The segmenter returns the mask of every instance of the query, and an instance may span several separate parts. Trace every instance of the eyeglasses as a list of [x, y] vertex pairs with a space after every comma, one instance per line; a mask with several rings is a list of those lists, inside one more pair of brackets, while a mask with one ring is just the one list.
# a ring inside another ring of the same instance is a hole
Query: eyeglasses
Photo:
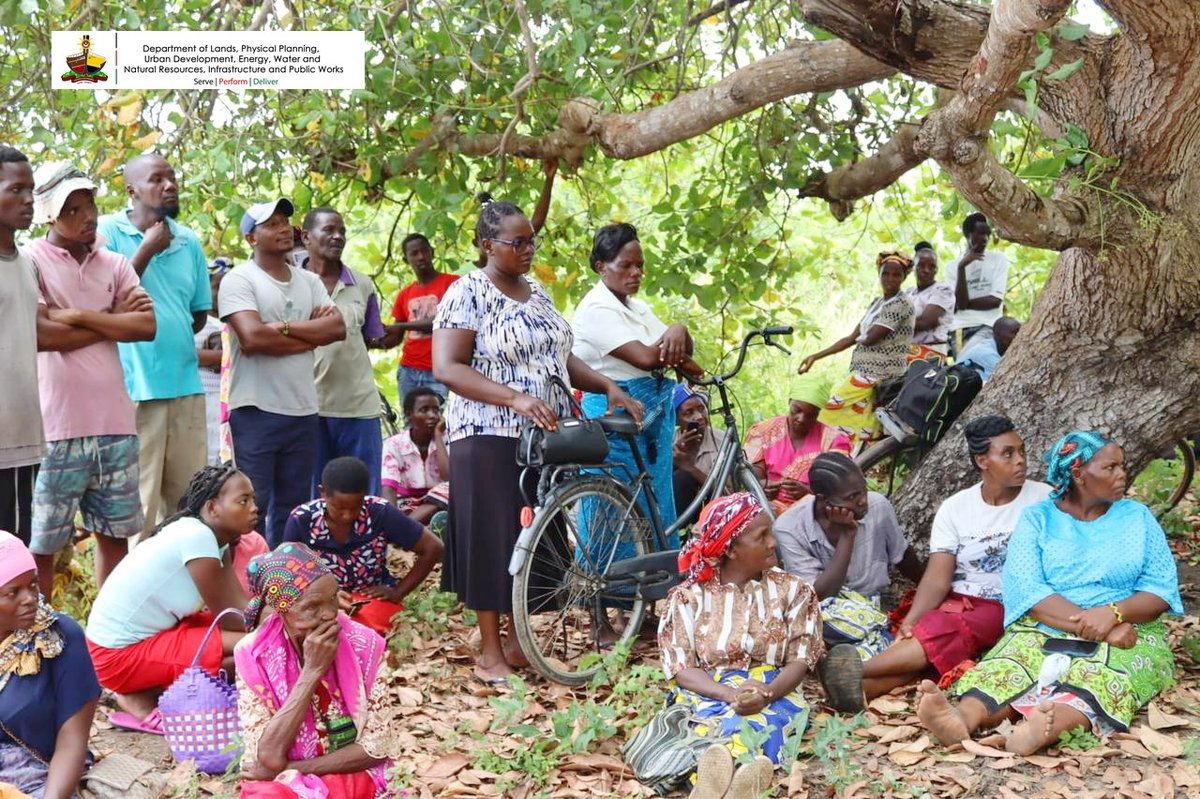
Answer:
[[489, 239], [509, 246], [518, 252], [527, 248], [532, 251], [537, 251], [539, 243], [536, 235], [528, 238], [518, 238], [513, 240], [509, 240], [493, 237]]

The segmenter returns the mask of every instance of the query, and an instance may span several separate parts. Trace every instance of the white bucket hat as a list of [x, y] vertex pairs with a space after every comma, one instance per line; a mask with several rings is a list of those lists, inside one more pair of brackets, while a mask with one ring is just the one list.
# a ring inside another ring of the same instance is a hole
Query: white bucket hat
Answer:
[[33, 224], [49, 224], [57, 218], [66, 200], [72, 192], [83, 189], [95, 192], [97, 186], [80, 170], [67, 162], [55, 162], [42, 165], [35, 171], [34, 208]]

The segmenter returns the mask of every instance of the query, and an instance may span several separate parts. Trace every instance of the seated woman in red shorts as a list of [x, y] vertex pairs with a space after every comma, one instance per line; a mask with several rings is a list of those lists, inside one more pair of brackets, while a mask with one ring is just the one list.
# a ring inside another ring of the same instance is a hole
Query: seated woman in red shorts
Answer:
[[[157, 708], [158, 696], [193, 662], [215, 614], [229, 608], [244, 608], [249, 597], [237, 580], [227, 548], [255, 528], [258, 517], [251, 480], [228, 464], [206, 467], [194, 476], [176, 514], [122, 559], [100, 591], [90, 612], [85, 635], [100, 684], [115, 693], [122, 711], [111, 713], [109, 721], [116, 726], [162, 735], [162, 720]], [[243, 622], [233, 614], [222, 620], [220, 634], [211, 636], [200, 658], [200, 665], [214, 675], [222, 668], [232, 671], [233, 647], [244, 634]]]
[[895, 640], [889, 648], [863, 663], [851, 645], [833, 646], [825, 669], [830, 706], [847, 713], [863, 710], [863, 697], [873, 698], [925, 675], [931, 668], [939, 676], [981, 655], [1002, 635], [1004, 611], [1001, 602], [1001, 575], [1009, 538], [1024, 508], [1049, 496], [1051, 489], [1044, 483], [1026, 480], [1025, 444], [1008, 417], [986, 416], [971, 421], [964, 430], [973, 467], [981, 474], [982, 481], [947, 498], [937, 511], [931, 533], [929, 562]]

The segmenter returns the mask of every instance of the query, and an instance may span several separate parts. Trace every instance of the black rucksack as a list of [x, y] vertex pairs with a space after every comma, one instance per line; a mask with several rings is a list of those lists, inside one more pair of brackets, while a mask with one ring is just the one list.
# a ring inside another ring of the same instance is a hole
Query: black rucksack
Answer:
[[908, 367], [900, 393], [888, 408], [890, 413], [915, 432], [923, 449], [929, 449], [940, 439], [978, 394], [983, 384], [981, 374], [969, 365], [957, 364], [948, 366], [934, 362], [917, 360]]

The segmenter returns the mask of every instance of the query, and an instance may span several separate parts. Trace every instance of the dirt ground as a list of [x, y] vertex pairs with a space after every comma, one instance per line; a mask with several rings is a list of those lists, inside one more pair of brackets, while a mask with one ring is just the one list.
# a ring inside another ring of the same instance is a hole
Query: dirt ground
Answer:
[[[489, 796], [560, 799], [591, 797], [648, 797], [654, 794], [634, 780], [619, 756], [619, 747], [660, 704], [663, 691], [653, 648], [646, 648], [601, 686], [578, 691], [530, 677], [527, 684], [499, 692], [471, 678], [472, 630], [445, 597], [430, 591], [411, 601], [391, 642], [388, 681], [395, 695], [396, 733], [404, 753], [391, 773], [396, 795], [432, 799]], [[867, 712], [852, 720], [829, 715], [815, 700], [810, 725], [793, 768], [779, 771], [772, 796], [805, 799], [824, 797], [1045, 797], [1155, 799], [1200, 796], [1200, 640], [1200, 536], [1174, 540], [1188, 616], [1168, 622], [1176, 652], [1178, 682], [1139, 714], [1132, 729], [1107, 741], [1079, 740], [1076, 749], [1056, 749], [1031, 757], [1012, 757], [986, 738], [968, 747], [943, 748], [922, 732], [913, 714], [912, 688], [872, 702]], [[162, 738], [113, 730], [106, 722], [108, 707], [102, 706], [94, 728], [93, 748], [99, 757], [117, 750], [151, 761], [169, 780], [164, 797], [235, 797], [236, 779], [197, 775], [189, 763], [175, 764]], [[805, 694], [820, 698], [820, 688], [813, 683]]]

